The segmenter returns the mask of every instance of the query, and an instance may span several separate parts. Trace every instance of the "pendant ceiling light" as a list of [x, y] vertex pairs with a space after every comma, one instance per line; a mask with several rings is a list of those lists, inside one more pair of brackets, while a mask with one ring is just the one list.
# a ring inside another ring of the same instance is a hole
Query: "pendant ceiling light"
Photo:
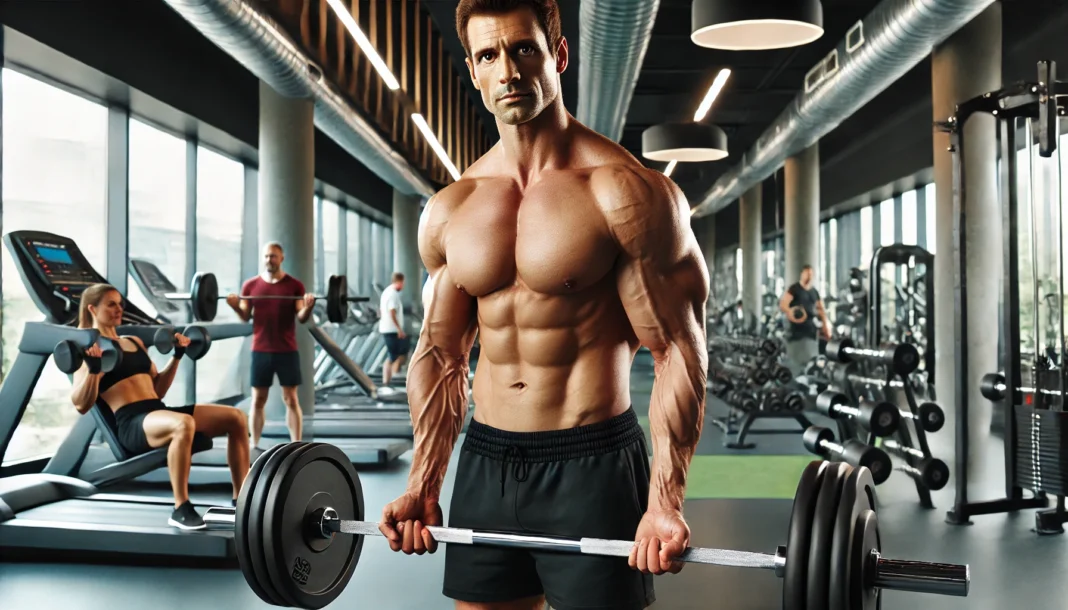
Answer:
[[642, 153], [645, 158], [656, 161], [700, 162], [720, 160], [728, 156], [726, 132], [714, 125], [695, 123], [664, 123], [647, 128], [642, 135]]
[[820, 0], [693, 0], [691, 40], [699, 46], [727, 50], [763, 50], [799, 46], [815, 41], [823, 35], [823, 12]]

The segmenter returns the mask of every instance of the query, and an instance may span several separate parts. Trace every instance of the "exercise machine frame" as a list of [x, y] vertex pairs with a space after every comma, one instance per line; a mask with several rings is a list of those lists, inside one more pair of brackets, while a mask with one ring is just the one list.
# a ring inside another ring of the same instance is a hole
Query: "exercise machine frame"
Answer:
[[[1018, 477], [1018, 417], [1065, 417], [1068, 413], [1026, 404], [1019, 389], [1022, 385], [1019, 310], [1019, 269], [1016, 118], [1038, 119], [1039, 156], [1049, 158], [1058, 146], [1058, 120], [1066, 110], [1056, 102], [1068, 103], [1068, 82], [1057, 82], [1054, 62], [1038, 62], [1038, 82], [1015, 84], [968, 100], [958, 105], [954, 114], [948, 121], [936, 123], [937, 128], [949, 134], [953, 164], [953, 217], [954, 353], [957, 370], [954, 395], [957, 406], [955, 426], [956, 478], [954, 507], [947, 513], [946, 523], [957, 525], [970, 524], [970, 516], [1048, 507], [1047, 490], [1034, 488], [1032, 498], [1024, 498], [1024, 487]], [[966, 268], [967, 246], [964, 231], [967, 210], [965, 184], [965, 126], [970, 118], [979, 112], [996, 118], [1001, 162], [999, 184], [1002, 213], [1004, 273], [1001, 323], [1004, 343], [1002, 368], [1008, 390], [1003, 401], [1005, 479], [1005, 498], [977, 502], [969, 500], [968, 489], [970, 408], [969, 401], [967, 278]], [[1065, 520], [1064, 497], [1059, 495], [1056, 509], [1035, 513], [1038, 533], [1060, 533]], [[1057, 391], [1063, 400], [1063, 361], [1062, 369], [1049, 372], [1056, 374]], [[1063, 336], [1058, 347], [1063, 353]]]

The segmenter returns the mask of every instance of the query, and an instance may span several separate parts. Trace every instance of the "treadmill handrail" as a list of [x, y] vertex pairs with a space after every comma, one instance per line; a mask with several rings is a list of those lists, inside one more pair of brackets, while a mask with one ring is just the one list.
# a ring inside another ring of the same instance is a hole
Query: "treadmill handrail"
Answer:
[[99, 340], [99, 331], [95, 329], [81, 329], [71, 326], [41, 321], [37, 322], [30, 321], [25, 323], [18, 350], [25, 353], [49, 356], [54, 352], [56, 345], [62, 341], [69, 340], [75, 342], [81, 349], [87, 349]]
[[313, 324], [308, 324], [309, 332], [319, 345], [327, 352], [337, 365], [341, 367], [352, 380], [372, 398], [377, 398], [377, 387], [367, 374], [334, 342], [332, 338], [321, 329]]

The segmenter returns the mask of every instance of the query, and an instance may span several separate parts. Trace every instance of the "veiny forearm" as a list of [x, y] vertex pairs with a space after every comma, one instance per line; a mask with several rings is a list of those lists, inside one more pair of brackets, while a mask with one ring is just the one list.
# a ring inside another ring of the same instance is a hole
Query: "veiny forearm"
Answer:
[[172, 357], [166, 366], [157, 376], [154, 381], [154, 388], [157, 395], [161, 399], [165, 396], [172, 384], [178, 370], [180, 361]]
[[655, 379], [651, 395], [649, 422], [653, 449], [649, 505], [649, 510], [672, 509], [682, 511], [688, 470], [703, 428], [708, 360], [703, 333], [697, 339], [673, 342], [655, 354]]
[[440, 498], [441, 489], [450, 457], [466, 416], [467, 408], [469, 362], [467, 353], [451, 354], [439, 348], [421, 341], [416, 350], [408, 374], [408, 393], [414, 436], [413, 460], [408, 483], [408, 492], [432, 499]]

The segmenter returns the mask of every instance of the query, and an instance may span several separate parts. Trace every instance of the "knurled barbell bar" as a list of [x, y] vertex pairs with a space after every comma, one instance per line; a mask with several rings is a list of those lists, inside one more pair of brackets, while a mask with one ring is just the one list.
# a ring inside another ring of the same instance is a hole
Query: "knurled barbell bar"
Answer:
[[[168, 300], [189, 301], [192, 307], [194, 318], [199, 321], [212, 321], [217, 313], [218, 301], [225, 300], [226, 296], [220, 296], [216, 277], [211, 272], [199, 272], [193, 276], [189, 293], [164, 293], [164, 298]], [[349, 314], [348, 303], [369, 301], [369, 297], [353, 297], [348, 294], [347, 278], [345, 276], [331, 275], [328, 280], [327, 295], [313, 295], [316, 299], [325, 301], [328, 320], [334, 323], [345, 323]], [[241, 300], [286, 300], [295, 301], [302, 300], [304, 296], [284, 295], [239, 295]]]
[[[240, 491], [237, 507], [210, 508], [203, 518], [210, 528], [232, 528], [238, 562], [250, 588], [267, 604], [318, 610], [335, 600], [350, 581], [367, 536], [381, 536], [377, 523], [362, 521], [365, 511], [361, 482], [351, 462], [336, 445], [296, 442], [273, 446], [254, 463]], [[809, 587], [823, 595], [822, 607], [837, 610], [875, 610], [882, 590], [897, 590], [967, 597], [970, 582], [968, 565], [885, 559], [880, 554], [880, 539], [874, 505], [874, 483], [869, 469], [813, 460], [803, 472], [796, 492], [787, 543], [772, 554], [704, 548], [688, 548], [678, 559], [687, 562], [766, 569], [783, 578], [784, 610], [804, 610]], [[552, 552], [627, 557], [634, 546], [634, 541], [495, 533], [447, 527], [429, 527], [435, 539], [440, 543], [521, 548]]]
[[855, 347], [853, 341], [848, 338], [833, 339], [826, 345], [825, 352], [828, 359], [840, 363], [848, 363], [854, 361], [869, 361], [887, 366], [894, 372], [903, 376], [910, 374], [918, 368], [920, 362], [919, 353], [916, 347], [907, 343], [901, 343], [877, 349], [859, 348]]

